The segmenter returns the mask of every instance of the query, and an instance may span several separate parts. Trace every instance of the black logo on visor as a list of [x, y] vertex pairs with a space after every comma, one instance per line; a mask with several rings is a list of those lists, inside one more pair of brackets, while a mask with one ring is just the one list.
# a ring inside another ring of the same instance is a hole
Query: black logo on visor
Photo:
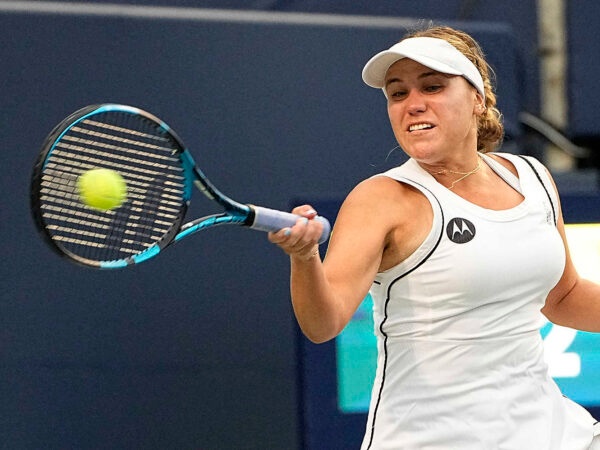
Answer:
[[446, 232], [449, 239], [453, 242], [459, 244], [467, 243], [473, 239], [476, 233], [476, 229], [472, 222], [466, 219], [462, 218], [452, 218], [449, 222], [446, 228]]

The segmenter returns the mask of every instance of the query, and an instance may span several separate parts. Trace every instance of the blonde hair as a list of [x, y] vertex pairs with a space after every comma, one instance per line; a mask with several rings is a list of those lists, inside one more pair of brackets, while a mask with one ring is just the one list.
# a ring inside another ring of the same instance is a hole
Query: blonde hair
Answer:
[[463, 54], [474, 64], [481, 74], [484, 83], [485, 101], [485, 110], [481, 116], [478, 116], [478, 130], [477, 150], [484, 153], [495, 150], [501, 143], [504, 136], [504, 127], [502, 121], [502, 114], [497, 108], [497, 101], [491, 79], [494, 75], [493, 69], [489, 65], [481, 48], [477, 42], [468, 34], [462, 31], [446, 26], [431, 26], [421, 30], [410, 32], [403, 39], [418, 37], [429, 37], [443, 39], [447, 41]]

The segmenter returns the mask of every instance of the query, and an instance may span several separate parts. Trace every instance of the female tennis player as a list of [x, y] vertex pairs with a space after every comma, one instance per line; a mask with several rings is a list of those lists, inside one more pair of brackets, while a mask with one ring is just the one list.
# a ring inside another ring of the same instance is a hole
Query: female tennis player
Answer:
[[597, 422], [586, 410], [563, 396], [547, 371], [540, 332], [544, 314], [552, 323], [592, 332], [600, 332], [600, 286], [579, 277], [569, 255], [557, 191], [547, 170], [534, 158], [494, 152], [502, 140], [503, 128], [490, 78], [490, 69], [479, 46], [469, 34], [447, 27], [432, 27], [406, 36], [403, 40], [373, 57], [363, 69], [364, 82], [383, 91], [392, 128], [401, 149], [411, 158], [401, 166], [363, 181], [352, 190], [340, 209], [324, 262], [318, 256], [316, 243], [321, 231], [308, 204], [293, 210], [304, 217], [294, 226], [269, 235], [269, 239], [283, 249], [291, 258], [291, 293], [294, 312], [305, 335], [315, 343], [332, 339], [344, 328], [369, 290], [374, 300], [375, 331], [378, 341], [378, 364], [362, 450], [501, 450], [586, 450], [600, 447]]

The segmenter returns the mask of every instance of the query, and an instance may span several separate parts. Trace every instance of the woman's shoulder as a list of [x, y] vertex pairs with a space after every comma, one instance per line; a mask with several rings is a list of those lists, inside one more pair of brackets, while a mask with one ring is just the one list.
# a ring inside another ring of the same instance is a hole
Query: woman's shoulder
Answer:
[[381, 174], [364, 180], [355, 186], [346, 198], [343, 204], [343, 209], [380, 216], [387, 216], [392, 217], [400, 215], [405, 218], [410, 216], [409, 212], [419, 205], [417, 204], [426, 200], [423, 194], [413, 186], [403, 182], [395, 177], [394, 178]]
[[411, 187], [403, 183], [395, 177], [391, 177], [386, 173], [382, 173], [366, 179], [357, 184], [351, 192], [350, 191], [349, 197], [355, 197], [369, 199], [383, 199], [392, 198], [397, 199], [399, 195], [400, 197]]

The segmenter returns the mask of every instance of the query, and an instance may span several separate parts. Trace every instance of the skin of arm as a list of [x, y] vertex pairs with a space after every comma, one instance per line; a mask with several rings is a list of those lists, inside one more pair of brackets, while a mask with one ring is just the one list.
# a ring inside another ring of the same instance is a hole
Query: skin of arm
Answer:
[[581, 278], [578, 274], [571, 258], [566, 237], [562, 211], [559, 210], [559, 218], [557, 227], [565, 246], [566, 258], [565, 268], [560, 280], [550, 292], [542, 309], [542, 313], [553, 323], [583, 331], [594, 332], [600, 332], [600, 285], [588, 280]]
[[[413, 252], [426, 236], [428, 229], [422, 226], [421, 220], [431, 220], [431, 209], [424, 196], [413, 188], [386, 177], [374, 177], [362, 182], [348, 195], [338, 214], [323, 264], [318, 258], [307, 257], [308, 249], [313, 248], [320, 231], [314, 229], [319, 226], [311, 221], [299, 220], [287, 237], [284, 230], [268, 235], [271, 241], [278, 244], [291, 256], [291, 294], [294, 313], [303, 332], [312, 342], [319, 343], [332, 339], [342, 331], [366, 295], [377, 272], [393, 266]], [[315, 213], [306, 205], [293, 210], [297, 214], [308, 216]]]

